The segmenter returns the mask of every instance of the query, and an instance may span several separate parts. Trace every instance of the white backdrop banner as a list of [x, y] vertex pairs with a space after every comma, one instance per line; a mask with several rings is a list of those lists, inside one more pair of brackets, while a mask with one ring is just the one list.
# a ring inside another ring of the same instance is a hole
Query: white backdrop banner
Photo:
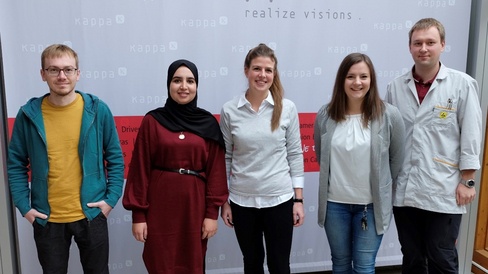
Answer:
[[[199, 69], [199, 106], [217, 115], [223, 103], [244, 92], [248, 84], [243, 71], [244, 57], [251, 48], [262, 42], [275, 49], [278, 59], [278, 68], [285, 90], [285, 96], [295, 102], [299, 111], [306, 173], [305, 199], [306, 225], [295, 229], [290, 264], [294, 273], [331, 270], [330, 252], [324, 230], [317, 225], [317, 207], [318, 169], [313, 149], [313, 124], [316, 111], [330, 100], [335, 74], [342, 59], [351, 52], [361, 52], [369, 55], [375, 64], [381, 95], [385, 94], [386, 84], [395, 77], [409, 70], [413, 63], [408, 50], [408, 31], [417, 20], [424, 17], [435, 17], [444, 23], [447, 32], [446, 47], [442, 60], [447, 66], [464, 71], [466, 66], [471, 1], [441, 0], [394, 1], [388, 0], [206, 0], [103, 0], [0, 0], [0, 33], [3, 45], [8, 114], [10, 129], [18, 109], [31, 97], [40, 96], [48, 91], [47, 86], [40, 78], [40, 56], [45, 47], [54, 43], [65, 43], [79, 53], [81, 76], [77, 89], [97, 95], [109, 104], [115, 116], [127, 167], [130, 160], [133, 144], [142, 116], [150, 110], [163, 105], [166, 99], [166, 69], [173, 60], [184, 58], [193, 61]], [[141, 257], [142, 245], [134, 240], [131, 233], [131, 215], [119, 203], [109, 216], [110, 242], [110, 272], [117, 274], [141, 274], [146, 273]], [[207, 255], [207, 273], [242, 273], [242, 257], [233, 231], [219, 222], [219, 233], [210, 240]], [[31, 225], [17, 213], [17, 221], [22, 273], [35, 274], [42, 272], [38, 263]], [[402, 261], [394, 223], [385, 235], [378, 254], [377, 266], [396, 265]], [[72, 245], [69, 273], [82, 273], [76, 245]]]

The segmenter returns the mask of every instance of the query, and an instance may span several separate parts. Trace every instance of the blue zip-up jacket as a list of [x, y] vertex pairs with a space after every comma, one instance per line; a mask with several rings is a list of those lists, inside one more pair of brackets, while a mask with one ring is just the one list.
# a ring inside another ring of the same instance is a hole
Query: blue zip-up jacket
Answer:
[[[121, 196], [124, 179], [124, 162], [121, 148], [113, 116], [107, 105], [95, 96], [78, 91], [75, 91], [83, 96], [84, 106], [78, 151], [82, 166], [81, 205], [87, 219], [91, 220], [102, 211], [98, 208], [89, 208], [86, 203], [97, 202], [103, 200], [113, 208]], [[43, 98], [50, 94], [30, 99], [25, 105], [21, 107], [16, 117], [8, 150], [8, 177], [10, 188], [14, 203], [23, 216], [32, 208], [49, 216], [50, 212], [50, 206], [48, 202], [48, 176], [49, 166], [46, 143], [46, 136], [41, 107]], [[36, 218], [37, 222], [44, 226], [49, 219]], [[29, 187], [29, 169], [31, 173], [31, 182]]]

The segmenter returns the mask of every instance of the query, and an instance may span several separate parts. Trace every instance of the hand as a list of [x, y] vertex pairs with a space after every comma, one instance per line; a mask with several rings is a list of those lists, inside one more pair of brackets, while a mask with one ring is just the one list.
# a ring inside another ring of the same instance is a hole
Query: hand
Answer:
[[209, 218], [205, 218], [202, 227], [202, 240], [206, 238], [208, 239], [215, 235], [217, 232], [218, 227], [218, 223], [217, 220], [214, 220]]
[[46, 219], [49, 217], [45, 214], [39, 212], [35, 209], [30, 209], [24, 216], [24, 218], [32, 224], [35, 220], [35, 218]]
[[456, 201], [458, 205], [466, 205], [472, 202], [474, 199], [476, 195], [476, 190], [473, 186], [473, 188], [469, 188], [463, 184], [459, 183], [456, 190]]
[[135, 239], [138, 241], [145, 243], [147, 238], [147, 223], [145, 222], [143, 223], [133, 223], [132, 226], [132, 233]]
[[302, 225], [304, 222], [305, 214], [304, 212], [303, 203], [297, 202], [295, 202], [293, 206], [293, 217], [294, 227], [298, 227]]
[[227, 227], [233, 228], [234, 224], [233, 222], [232, 211], [230, 206], [228, 202], [224, 202], [226, 203], [222, 205], [221, 210], [221, 217]]
[[98, 207], [105, 216], [107, 218], [112, 209], [113, 208], [109, 205], [103, 200], [98, 202], [87, 203], [87, 206], [92, 208], [94, 207]]

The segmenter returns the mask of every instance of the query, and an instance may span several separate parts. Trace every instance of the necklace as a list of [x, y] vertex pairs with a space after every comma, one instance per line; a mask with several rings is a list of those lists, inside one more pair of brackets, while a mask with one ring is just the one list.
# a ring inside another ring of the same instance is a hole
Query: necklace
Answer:
[[180, 132], [179, 139], [181, 140], [185, 139], [185, 134], [184, 136], [183, 132]]

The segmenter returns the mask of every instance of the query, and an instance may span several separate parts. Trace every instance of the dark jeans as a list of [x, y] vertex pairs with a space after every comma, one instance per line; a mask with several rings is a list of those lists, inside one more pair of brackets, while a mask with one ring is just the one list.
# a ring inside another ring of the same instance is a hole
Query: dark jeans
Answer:
[[447, 214], [428, 211], [410, 207], [394, 207], [393, 212], [403, 255], [402, 273], [407, 274], [421, 274], [425, 273], [432, 274], [441, 273], [445, 274], [452, 273], [458, 273], [458, 256], [456, 248], [456, 243], [459, 231], [462, 215], [460, 214]]
[[233, 203], [231, 203], [232, 214], [234, 223], [234, 228], [241, 251], [243, 255], [244, 267], [244, 273], [249, 274], [264, 274], [264, 266], [265, 250], [263, 244], [263, 234], [265, 240], [267, 261], [269, 273], [274, 274], [290, 274], [290, 255], [292, 242], [293, 228], [293, 200], [290, 200], [274, 207], [260, 209], [256, 208], [243, 207]]
[[106, 217], [101, 213], [91, 221], [85, 219], [70, 223], [54, 223], [48, 222], [44, 227], [36, 222], [33, 223], [34, 233], [34, 237], [38, 254], [38, 258], [43, 269], [43, 274], [66, 274], [68, 270], [69, 251], [71, 243], [73, 237], [79, 249], [81, 263], [85, 274], [104, 274], [109, 273], [108, 268], [108, 261], [109, 245], [107, 221]]

